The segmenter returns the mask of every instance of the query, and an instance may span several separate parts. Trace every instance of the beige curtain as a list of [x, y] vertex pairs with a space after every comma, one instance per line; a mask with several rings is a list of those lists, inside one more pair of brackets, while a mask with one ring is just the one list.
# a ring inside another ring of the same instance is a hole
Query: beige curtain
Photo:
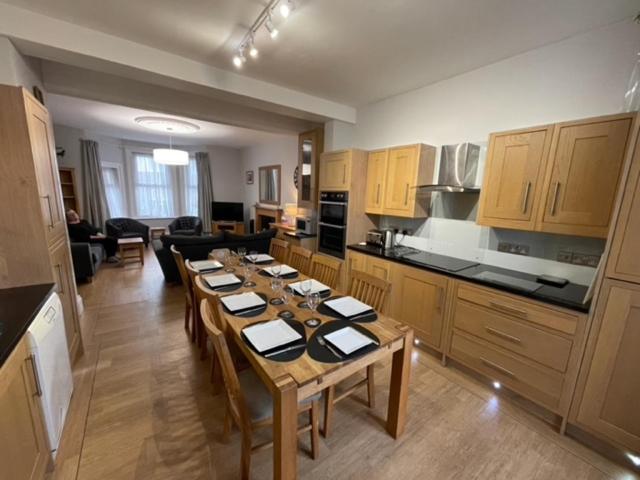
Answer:
[[213, 195], [212, 178], [209, 156], [208, 152], [198, 152], [195, 154], [198, 179], [198, 216], [203, 220], [203, 232], [211, 232], [211, 205], [214, 199]]
[[104, 182], [102, 174], [98, 145], [97, 141], [81, 139], [81, 149], [83, 180], [84, 206], [84, 216], [86, 220], [94, 226], [104, 231], [104, 226], [105, 222], [110, 216], [109, 208], [107, 203]]

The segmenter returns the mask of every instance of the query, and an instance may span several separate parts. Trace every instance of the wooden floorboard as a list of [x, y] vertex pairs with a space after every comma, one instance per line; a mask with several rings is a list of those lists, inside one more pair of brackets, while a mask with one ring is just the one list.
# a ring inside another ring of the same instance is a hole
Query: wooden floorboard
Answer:
[[[82, 320], [85, 354], [74, 367], [75, 391], [54, 472], [48, 473], [49, 480], [156, 479], [237, 479], [239, 474], [240, 440], [237, 430], [228, 445], [221, 442], [224, 399], [211, 393], [208, 362], [199, 360], [199, 353], [183, 330], [184, 296], [180, 286], [166, 286], [154, 253], [148, 248], [144, 265], [103, 266], [93, 283], [79, 286], [86, 307]], [[577, 479], [632, 479], [634, 474], [567, 437], [559, 436], [551, 425], [516, 405], [516, 401], [505, 395], [498, 396], [488, 386], [455, 368], [443, 368], [432, 355], [419, 350], [414, 351], [408, 422], [405, 434], [396, 442], [384, 431], [390, 364], [377, 365], [377, 407], [371, 411], [356, 399], [347, 399], [336, 405], [333, 436], [321, 440], [320, 458], [314, 462], [308, 455], [310, 447], [307, 435], [300, 437], [299, 470], [301, 478], [310, 479]], [[252, 479], [271, 479], [271, 449], [252, 456]], [[269, 431], [257, 435], [268, 439]]]

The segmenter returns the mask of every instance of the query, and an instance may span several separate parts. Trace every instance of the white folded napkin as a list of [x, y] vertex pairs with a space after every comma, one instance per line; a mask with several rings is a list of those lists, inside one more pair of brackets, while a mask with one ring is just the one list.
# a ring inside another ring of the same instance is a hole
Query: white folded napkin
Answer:
[[221, 301], [229, 311], [233, 312], [259, 306], [265, 305], [266, 303], [261, 297], [254, 292], [247, 292], [245, 293], [225, 296], [220, 299]]
[[255, 255], [246, 255], [245, 258], [249, 261], [253, 263], [260, 263], [272, 261], [275, 259], [269, 255], [265, 254], [257, 254]]
[[373, 311], [372, 307], [350, 296], [346, 296], [341, 298], [324, 301], [324, 304], [344, 317], [352, 317], [369, 311]]
[[[294, 268], [284, 264], [279, 267], [281, 267], [279, 275], [283, 276], [299, 272]], [[263, 268], [263, 270], [272, 276], [275, 276], [274, 269], [277, 269], [277, 267], [272, 266]]]
[[259, 352], [263, 352], [298, 340], [303, 337], [282, 319], [279, 319], [271, 321], [257, 324], [244, 328], [242, 332], [255, 348]]
[[370, 344], [375, 343], [372, 339], [351, 327], [346, 327], [328, 334], [324, 335], [324, 338], [345, 354], [348, 355]]
[[209, 286], [209, 287], [213, 289], [236, 284], [241, 283], [241, 280], [233, 274], [224, 274], [220, 275], [206, 275], [202, 277]]
[[224, 266], [216, 260], [201, 260], [199, 261], [190, 261], [191, 266], [196, 270], [200, 271], [204, 270], [221, 268]]
[[[330, 287], [329, 287], [314, 279], [311, 279], [311, 288], [310, 293], [320, 293], [330, 291]], [[301, 295], [305, 295], [304, 294], [301, 288], [302, 281], [296, 282], [289, 284], [290, 288]]]

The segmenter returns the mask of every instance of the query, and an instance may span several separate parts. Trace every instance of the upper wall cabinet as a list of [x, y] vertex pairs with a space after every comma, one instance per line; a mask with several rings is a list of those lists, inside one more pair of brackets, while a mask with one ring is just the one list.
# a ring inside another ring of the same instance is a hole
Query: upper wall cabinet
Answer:
[[547, 232], [596, 237], [607, 237], [628, 140], [632, 118], [628, 115], [604, 119], [595, 119], [556, 125], [547, 172], [544, 195], [545, 202], [539, 230]]
[[348, 191], [351, 183], [351, 150], [343, 150], [339, 151], [324, 153], [321, 160], [319, 187], [320, 191]]
[[553, 126], [548, 126], [531, 129], [491, 134], [489, 143], [488, 158], [485, 169], [483, 186], [479, 206], [478, 223], [496, 227], [531, 230], [535, 227], [536, 215], [542, 188], [545, 164], [551, 142]]
[[411, 218], [425, 218], [428, 214], [428, 202], [419, 200], [415, 186], [432, 183], [435, 164], [435, 147], [422, 144], [417, 144], [390, 148], [386, 150], [371, 152], [369, 156], [367, 176], [367, 192], [365, 209], [366, 213], [379, 214]]
[[298, 159], [298, 206], [302, 208], [316, 209], [317, 205], [318, 189], [318, 170], [319, 158], [323, 151], [324, 135], [322, 129], [317, 129], [299, 134]]
[[606, 237], [608, 232], [621, 174], [632, 121], [635, 113], [596, 118], [491, 135], [478, 217], [478, 223], [486, 226], [592, 237]]

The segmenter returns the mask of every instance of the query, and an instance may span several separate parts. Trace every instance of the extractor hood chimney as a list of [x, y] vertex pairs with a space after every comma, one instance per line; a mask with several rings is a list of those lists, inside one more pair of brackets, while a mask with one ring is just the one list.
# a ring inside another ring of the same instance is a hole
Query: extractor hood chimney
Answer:
[[467, 143], [452, 145], [445, 145], [441, 147], [440, 164], [438, 180], [437, 184], [423, 185], [417, 185], [418, 193], [446, 192], [465, 193], [476, 193], [480, 191], [479, 187], [475, 185], [475, 181], [477, 173], [480, 148], [478, 145]]

